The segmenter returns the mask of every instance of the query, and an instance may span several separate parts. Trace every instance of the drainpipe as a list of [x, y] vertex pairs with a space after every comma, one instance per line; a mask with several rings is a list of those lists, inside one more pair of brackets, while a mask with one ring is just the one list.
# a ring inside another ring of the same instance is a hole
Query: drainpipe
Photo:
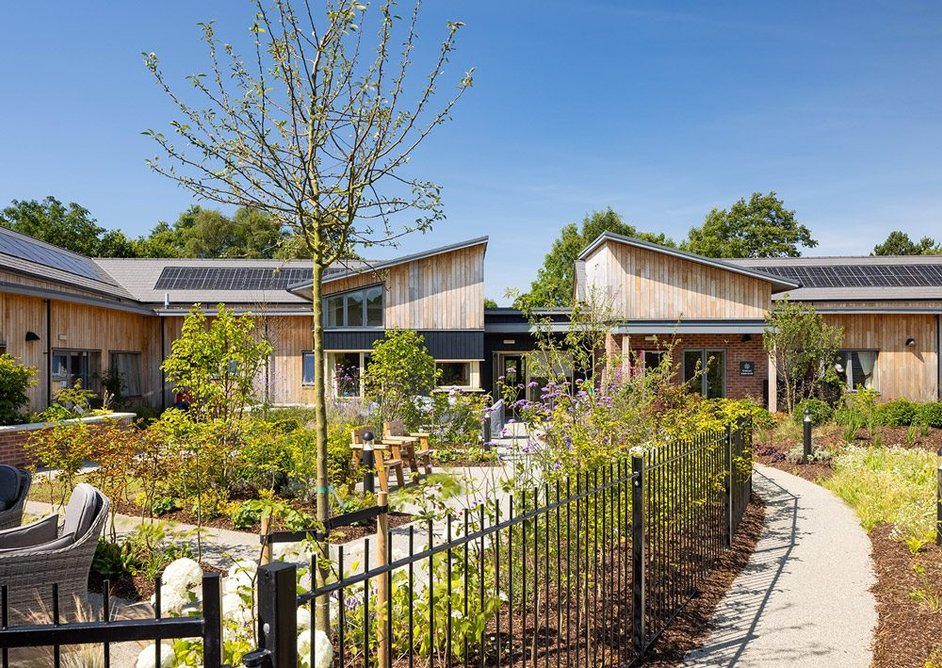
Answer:
[[166, 319], [163, 317], [158, 315], [158, 320], [160, 324], [160, 392], [161, 410], [163, 411], [167, 409], [166, 400], [166, 382], [165, 373], [163, 370], [163, 363], [166, 359], [165, 338], [165, 325]]
[[942, 401], [942, 314], [937, 314], [937, 344], [936, 348], [937, 352], [937, 400]]
[[52, 353], [52, 343], [51, 334], [52, 330], [51, 323], [51, 299], [46, 299], [46, 355], [45, 365], [46, 387], [46, 405], [49, 406], [52, 404], [52, 391], [51, 387], [52, 381], [51, 367]]

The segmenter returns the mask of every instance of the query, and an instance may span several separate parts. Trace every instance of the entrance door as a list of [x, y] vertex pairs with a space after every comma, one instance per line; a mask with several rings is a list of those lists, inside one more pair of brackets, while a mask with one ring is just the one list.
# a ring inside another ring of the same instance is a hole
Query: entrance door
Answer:
[[517, 387], [521, 384], [525, 384], [526, 375], [525, 368], [525, 359], [523, 355], [519, 353], [499, 353], [497, 356], [497, 372], [494, 384], [494, 395], [495, 399], [502, 397], [501, 390], [505, 387], [514, 388], [518, 388], [514, 398], [514, 400], [524, 396], [524, 392]]
[[720, 398], [725, 396], [726, 372], [726, 358], [724, 350], [685, 350], [683, 361], [684, 381], [688, 383], [694, 391], [698, 391], [708, 398]]

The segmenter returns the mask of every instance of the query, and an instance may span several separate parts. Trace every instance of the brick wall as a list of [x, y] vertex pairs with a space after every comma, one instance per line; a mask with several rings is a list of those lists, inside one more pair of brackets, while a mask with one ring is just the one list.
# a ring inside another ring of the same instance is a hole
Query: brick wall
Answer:
[[[20, 467], [26, 467], [31, 463], [23, 446], [36, 432], [49, 428], [50, 423], [35, 423], [0, 427], [0, 463]], [[129, 424], [137, 416], [132, 413], [116, 413], [105, 416], [97, 416], [89, 418], [82, 418], [83, 421], [92, 423], [92, 429], [98, 423], [108, 420], [116, 420], [122, 424]]]
[[[690, 334], [674, 336], [668, 333], [657, 337], [657, 342], [647, 341], [643, 335], [630, 336], [628, 343], [633, 351], [664, 349], [673, 338], [676, 344], [674, 350], [677, 382], [683, 381], [683, 352], [689, 349], [724, 350], [726, 354], [726, 396], [733, 399], [752, 398], [763, 404], [768, 378], [768, 357], [763, 348], [762, 334], [752, 334], [749, 341], [743, 342], [742, 335], [714, 334]], [[754, 362], [754, 376], [740, 376], [740, 365], [742, 361]]]

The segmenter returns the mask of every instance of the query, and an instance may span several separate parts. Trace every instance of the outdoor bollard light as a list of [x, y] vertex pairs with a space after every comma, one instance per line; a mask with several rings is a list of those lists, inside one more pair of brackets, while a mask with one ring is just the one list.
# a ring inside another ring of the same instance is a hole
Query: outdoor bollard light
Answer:
[[936, 452], [939, 459], [937, 463], [937, 519], [936, 544], [942, 546], [942, 447]]
[[373, 432], [368, 431], [363, 434], [364, 445], [363, 449], [362, 464], [365, 470], [363, 483], [364, 489], [364, 493], [375, 493], [375, 482], [374, 477], [375, 457], [373, 444], [374, 436]]
[[812, 422], [809, 407], [806, 406], [804, 411], [803, 432], [803, 452], [804, 462], [807, 463], [810, 461], [812, 454]]

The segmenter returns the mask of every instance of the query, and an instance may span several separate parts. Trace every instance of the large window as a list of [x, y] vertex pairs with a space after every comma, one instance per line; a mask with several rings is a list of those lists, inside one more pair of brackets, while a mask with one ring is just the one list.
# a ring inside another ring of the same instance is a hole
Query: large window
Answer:
[[332, 328], [357, 327], [383, 327], [384, 297], [384, 289], [382, 285], [375, 285], [366, 288], [349, 292], [324, 297], [324, 309], [325, 327]]
[[51, 376], [53, 396], [60, 390], [74, 386], [76, 382], [80, 381], [83, 388], [92, 390], [97, 392], [97, 381], [100, 370], [100, 352], [96, 351], [55, 349], [52, 355]]
[[441, 362], [436, 362], [436, 366], [440, 373], [438, 381], [438, 385], [442, 387], [468, 387], [472, 386], [472, 362], [468, 361], [443, 361]]
[[693, 391], [698, 391], [707, 398], [720, 398], [725, 396], [726, 370], [725, 350], [685, 350], [683, 354], [683, 378]]
[[141, 352], [119, 352], [111, 351], [110, 356], [110, 371], [120, 379], [122, 394], [126, 397], [138, 397], [142, 395], [141, 384]]
[[848, 391], [855, 391], [861, 387], [869, 389], [876, 388], [875, 377], [875, 370], [878, 352], [873, 350], [843, 350], [838, 353], [836, 368], [839, 377]]
[[[369, 352], [338, 352], [326, 354], [328, 392], [337, 397], [358, 397], [363, 395], [363, 376], [371, 357]], [[314, 376], [315, 364], [313, 352], [302, 352], [302, 385], [309, 386], [314, 385]]]

